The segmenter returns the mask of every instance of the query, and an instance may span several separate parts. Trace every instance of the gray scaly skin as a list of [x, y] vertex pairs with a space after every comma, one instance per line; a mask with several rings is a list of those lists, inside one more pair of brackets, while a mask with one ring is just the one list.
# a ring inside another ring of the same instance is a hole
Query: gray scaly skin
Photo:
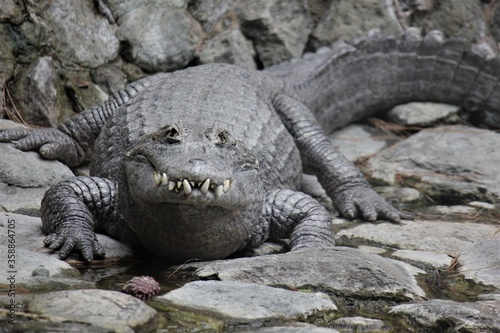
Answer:
[[[196, 258], [205, 260], [223, 258], [241, 249], [256, 246], [267, 239], [291, 238], [291, 250], [312, 247], [326, 247], [334, 245], [329, 214], [318, 202], [298, 190], [303, 170], [316, 175], [341, 214], [348, 218], [361, 217], [372, 222], [378, 218], [396, 222], [409, 216], [396, 210], [370, 189], [360, 172], [334, 149], [324, 132], [394, 104], [415, 100], [434, 100], [458, 103], [469, 100], [481, 107], [484, 122], [489, 125], [500, 123], [494, 111], [500, 109], [498, 89], [498, 58], [488, 61], [471, 55], [467, 49], [456, 50], [456, 42], [445, 41], [435, 32], [421, 40], [412, 31], [399, 40], [374, 33], [352, 45], [338, 43], [311, 56], [260, 72], [219, 64], [206, 65], [166, 74], [159, 74], [131, 84], [103, 105], [84, 112], [55, 129], [10, 130], [0, 133], [0, 141], [14, 141], [19, 149], [39, 149], [44, 157], [60, 160], [73, 166], [91, 158], [91, 177], [81, 177], [58, 184], [47, 192], [42, 203], [42, 221], [48, 236], [45, 243], [65, 257], [75, 249], [88, 261], [105, 253], [95, 238], [94, 230], [100, 229], [119, 239], [130, 242], [156, 256], [174, 263]], [[467, 74], [469, 79], [458, 78], [454, 73]]]

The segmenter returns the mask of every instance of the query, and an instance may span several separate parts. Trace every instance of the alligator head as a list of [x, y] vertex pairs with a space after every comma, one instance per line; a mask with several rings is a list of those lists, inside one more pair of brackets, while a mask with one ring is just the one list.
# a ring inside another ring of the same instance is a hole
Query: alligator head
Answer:
[[256, 199], [255, 193], [258, 189], [257, 180], [259, 167], [257, 158], [245, 147], [241, 141], [234, 139], [228, 131], [217, 124], [207, 127], [200, 126], [188, 127], [182, 123], [176, 123], [167, 125], [153, 133], [145, 136], [130, 149], [126, 155], [125, 164], [130, 194], [135, 201], [144, 203], [153, 202], [165, 202], [189, 204], [199, 206], [217, 206], [232, 210], [243, 209]]

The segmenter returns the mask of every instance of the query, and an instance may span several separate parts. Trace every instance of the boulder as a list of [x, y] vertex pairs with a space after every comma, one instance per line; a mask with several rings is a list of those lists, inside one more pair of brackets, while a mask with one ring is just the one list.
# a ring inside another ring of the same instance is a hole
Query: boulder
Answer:
[[26, 308], [30, 312], [43, 315], [50, 321], [60, 321], [81, 323], [85, 323], [102, 328], [105, 328], [114, 332], [146, 332], [153, 331], [156, 326], [157, 316], [157, 312], [142, 301], [134, 297], [120, 292], [96, 289], [92, 290], [83, 290], [59, 291], [36, 295]]
[[28, 0], [26, 6], [29, 14], [32, 18], [30, 22], [23, 23], [23, 30], [32, 44], [47, 48], [51, 53], [55, 52], [64, 65], [70, 65], [74, 64], [88, 68], [95, 68], [116, 58], [119, 50], [119, 41], [115, 34], [115, 30], [103, 16], [97, 15], [93, 7], [92, 1], [85, 1], [69, 2], [64, 0], [44, 1]]
[[302, 0], [252, 0], [254, 1], [241, 2], [237, 8], [237, 14], [239, 19], [242, 32], [253, 41], [258, 57], [265, 67], [268, 67], [294, 57], [300, 57], [302, 54], [312, 28], [312, 20], [308, 10], [306, 1]]
[[495, 202], [500, 199], [500, 177], [497, 167], [500, 163], [500, 147], [497, 143], [500, 139], [500, 134], [492, 131], [459, 125], [424, 130], [384, 150], [368, 160], [363, 169], [373, 183], [402, 184], [413, 187], [424, 193], [435, 201], [448, 203], [480, 200], [478, 201]]
[[209, 313], [224, 320], [227, 324], [236, 326], [253, 324], [259, 326], [272, 321], [306, 320], [327, 315], [337, 309], [328, 296], [320, 293], [303, 293], [265, 286], [259, 284], [230, 281], [195, 281], [187, 284], [180, 288], [155, 298], [155, 302], [159, 302], [164, 306], [179, 308], [189, 311], [201, 312], [205, 314]]
[[[465, 277], [487, 285], [492, 285], [500, 290], [500, 235], [495, 239], [485, 239], [476, 241], [469, 247], [463, 250], [459, 258], [460, 268], [459, 270]], [[495, 232], [498, 234], [498, 228]], [[490, 234], [490, 236], [494, 236], [494, 234]]]
[[321, 291], [356, 298], [374, 298], [400, 300], [407, 300], [426, 296], [423, 290], [417, 285], [414, 277], [404, 268], [392, 260], [388, 259], [356, 249], [336, 246], [338, 247], [295, 251], [283, 254], [270, 255], [259, 257], [218, 261], [196, 264], [187, 264], [186, 268], [197, 264], [198, 270], [194, 273], [199, 279], [215, 278], [224, 281], [233, 281], [263, 284], [273, 286], [281, 286], [291, 289], [310, 288]]
[[349, 40], [359, 35], [364, 34], [373, 29], [378, 29], [383, 33], [388, 34], [399, 35], [402, 30], [397, 20], [392, 7], [387, 5], [388, 1], [359, 0], [355, 1], [345, 0], [332, 1], [329, 8], [315, 28], [311, 36], [311, 41], [314, 48], [324, 45], [328, 45], [340, 39]]
[[202, 36], [201, 28], [183, 7], [173, 1], [114, 1], [115, 5], [111, 6], [114, 13], [118, 12], [118, 23], [119, 27], [117, 33], [119, 39], [128, 45], [125, 54], [128, 59], [147, 72], [166, 71], [171, 71], [185, 67], [194, 57], [197, 46]]
[[499, 300], [483, 301], [473, 303], [467, 302], [457, 302], [446, 300], [435, 299], [429, 301], [413, 304], [406, 304], [393, 307], [390, 313], [398, 317], [403, 318], [407, 325], [407, 329], [411, 331], [435, 333], [439, 333], [447, 331], [452, 332], [468, 332], [472, 333], [493, 332], [498, 332], [500, 325], [500, 304]]
[[240, 67], [252, 69], [256, 69], [256, 65], [253, 56], [255, 53], [250, 43], [244, 37], [240, 30], [230, 30], [228, 31], [224, 31], [212, 38], [204, 48], [199, 55], [200, 61], [201, 64], [210, 63], [226, 63], [238, 65]]
[[24, 121], [29, 124], [44, 127], [54, 127], [74, 114], [71, 108], [70, 102], [66, 95], [64, 84], [56, 72], [52, 58], [48, 56], [38, 59], [27, 68], [18, 73], [13, 84], [9, 87], [12, 98], [12, 102]]

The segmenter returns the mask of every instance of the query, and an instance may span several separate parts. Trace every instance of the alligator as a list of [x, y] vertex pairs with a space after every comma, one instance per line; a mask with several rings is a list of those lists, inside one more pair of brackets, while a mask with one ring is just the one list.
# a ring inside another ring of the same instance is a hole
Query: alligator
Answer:
[[330, 213], [314, 199], [299, 190], [303, 172], [316, 175], [338, 212], [348, 219], [361, 218], [368, 221], [387, 220], [395, 223], [413, 216], [409, 213], [398, 211], [372, 190], [363, 175], [335, 149], [326, 134], [333, 129], [398, 104], [416, 100], [445, 102], [462, 105], [466, 117], [485, 126], [498, 127], [500, 106], [499, 59], [476, 45], [470, 46], [461, 38], [445, 39], [440, 31], [433, 31], [423, 37], [416, 29], [410, 29], [399, 38], [374, 31], [349, 43], [340, 41], [297, 59], [260, 71], [245, 69], [230, 64], [211, 64], [196, 66], [170, 73], [161, 73], [131, 83], [103, 104], [83, 112], [55, 128], [11, 129], [0, 132], [0, 141], [13, 143], [21, 150], [37, 149], [46, 159], [57, 159], [72, 167], [90, 159], [90, 177], [79, 177], [59, 183], [48, 190], [42, 201], [41, 213], [44, 230], [48, 235], [44, 243], [63, 258], [76, 251], [88, 262], [105, 254], [94, 233], [101, 231], [168, 262], [181, 262], [192, 259], [208, 260], [225, 258], [241, 250], [255, 247], [267, 240], [288, 238], [291, 250], [334, 246]]

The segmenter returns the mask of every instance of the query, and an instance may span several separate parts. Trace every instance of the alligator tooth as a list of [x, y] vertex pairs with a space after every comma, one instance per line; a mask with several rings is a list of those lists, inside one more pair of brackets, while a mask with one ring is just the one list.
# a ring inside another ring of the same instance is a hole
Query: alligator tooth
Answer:
[[182, 182], [181, 181], [177, 181], [177, 189], [180, 189], [182, 185]]
[[190, 181], [191, 186], [194, 187], [195, 187], [195, 185], [194, 181]]
[[161, 184], [163, 185], [167, 185], [169, 183], [167, 174], [165, 173], [163, 173], [161, 177]]
[[154, 180], [156, 185], [160, 185], [161, 181], [161, 176], [155, 169], [154, 172]]
[[176, 182], [170, 181], [169, 182], [168, 186], [168, 190], [170, 190], [170, 191], [174, 189], [176, 184], [174, 183]]
[[189, 194], [193, 191], [192, 190], [190, 183], [185, 179], [184, 178], [183, 183], [184, 192], [185, 194]]
[[225, 192], [227, 192], [230, 188], [230, 181], [231, 180], [227, 179], [224, 181], [223, 190]]
[[222, 195], [223, 191], [223, 185], [219, 185], [215, 190], [215, 197], [218, 198]]
[[207, 194], [208, 192], [209, 187], [210, 183], [210, 179], [208, 177], [203, 184], [200, 189], [203, 194]]

